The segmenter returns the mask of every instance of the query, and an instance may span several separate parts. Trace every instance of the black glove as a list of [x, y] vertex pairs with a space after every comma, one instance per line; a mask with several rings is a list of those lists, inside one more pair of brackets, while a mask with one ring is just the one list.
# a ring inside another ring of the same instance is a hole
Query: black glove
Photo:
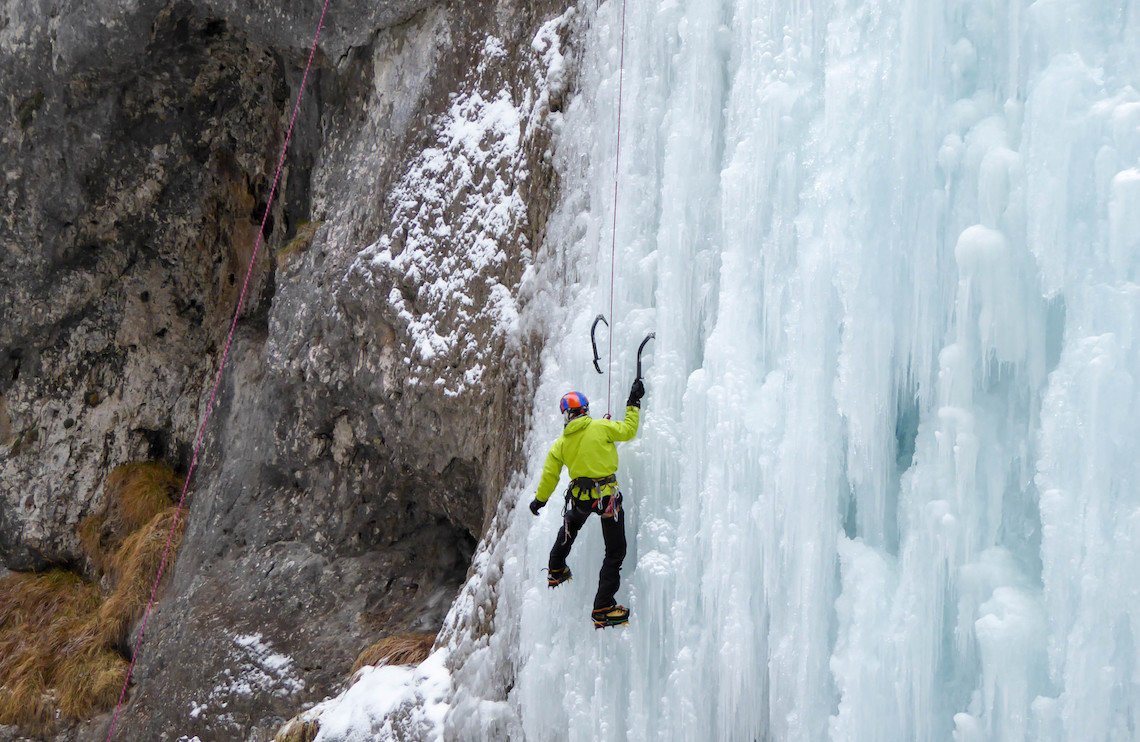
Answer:
[[548, 503], [535, 499], [530, 503], [529, 508], [533, 515], [537, 516], [539, 513], [539, 511]]
[[634, 381], [630, 391], [629, 397], [627, 401], [627, 406], [632, 406], [640, 408], [641, 400], [645, 393], [645, 389], [641, 379], [639, 378]]

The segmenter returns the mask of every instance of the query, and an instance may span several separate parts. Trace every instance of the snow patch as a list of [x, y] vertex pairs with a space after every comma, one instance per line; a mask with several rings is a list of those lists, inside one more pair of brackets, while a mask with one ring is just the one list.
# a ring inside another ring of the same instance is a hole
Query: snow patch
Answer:
[[231, 657], [231, 666], [223, 671], [221, 680], [211, 691], [203, 702], [192, 701], [189, 714], [193, 718], [198, 718], [205, 714], [217, 714], [228, 707], [234, 697], [251, 697], [257, 694], [269, 694], [284, 698], [292, 697], [304, 690], [306, 684], [295, 672], [292, 658], [275, 651], [260, 633], [246, 635], [231, 636], [235, 650]]
[[315, 706], [303, 715], [303, 721], [318, 720], [320, 730], [314, 742], [372, 742], [377, 739], [413, 739], [431, 742], [443, 740], [443, 721], [451, 691], [451, 678], [446, 666], [448, 654], [446, 649], [439, 649], [417, 667], [382, 665], [364, 668], [358, 672], [351, 686], [340, 695]]

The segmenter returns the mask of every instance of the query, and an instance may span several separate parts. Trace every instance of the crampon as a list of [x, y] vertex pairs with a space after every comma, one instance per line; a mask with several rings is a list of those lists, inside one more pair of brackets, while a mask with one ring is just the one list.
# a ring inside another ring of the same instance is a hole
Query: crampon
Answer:
[[563, 583], [572, 579], [572, 574], [569, 567], [566, 567], [559, 570], [548, 570], [548, 585], [550, 588], [554, 588]]
[[612, 606], [608, 608], [596, 609], [592, 611], [592, 617], [595, 629], [613, 626], [624, 625], [628, 623], [630, 611], [623, 606]]

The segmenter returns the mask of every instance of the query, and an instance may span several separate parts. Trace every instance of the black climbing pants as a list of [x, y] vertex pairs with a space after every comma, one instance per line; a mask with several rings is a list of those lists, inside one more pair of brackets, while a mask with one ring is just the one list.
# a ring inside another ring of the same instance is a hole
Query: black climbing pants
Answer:
[[[602, 532], [605, 545], [605, 556], [600, 570], [598, 587], [594, 602], [594, 609], [608, 608], [615, 605], [615, 597], [620, 585], [620, 571], [627, 549], [624, 525], [624, 512], [620, 509], [621, 493], [614, 495], [619, 505], [613, 517], [600, 516]], [[610, 497], [602, 497], [598, 511], [594, 506], [597, 502], [584, 501], [572, 498], [565, 512], [563, 523], [549, 557], [548, 568], [553, 571], [565, 568], [568, 555], [579, 531], [592, 513], [604, 511], [609, 502]]]

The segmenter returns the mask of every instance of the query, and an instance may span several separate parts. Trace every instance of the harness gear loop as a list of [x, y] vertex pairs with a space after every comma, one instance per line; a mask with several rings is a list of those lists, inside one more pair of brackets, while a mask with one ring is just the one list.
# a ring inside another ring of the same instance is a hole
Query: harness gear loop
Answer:
[[603, 499], [606, 500], [606, 504], [600, 513], [600, 517], [605, 518], [619, 519], [622, 511], [622, 494], [619, 490], [618, 492]]

